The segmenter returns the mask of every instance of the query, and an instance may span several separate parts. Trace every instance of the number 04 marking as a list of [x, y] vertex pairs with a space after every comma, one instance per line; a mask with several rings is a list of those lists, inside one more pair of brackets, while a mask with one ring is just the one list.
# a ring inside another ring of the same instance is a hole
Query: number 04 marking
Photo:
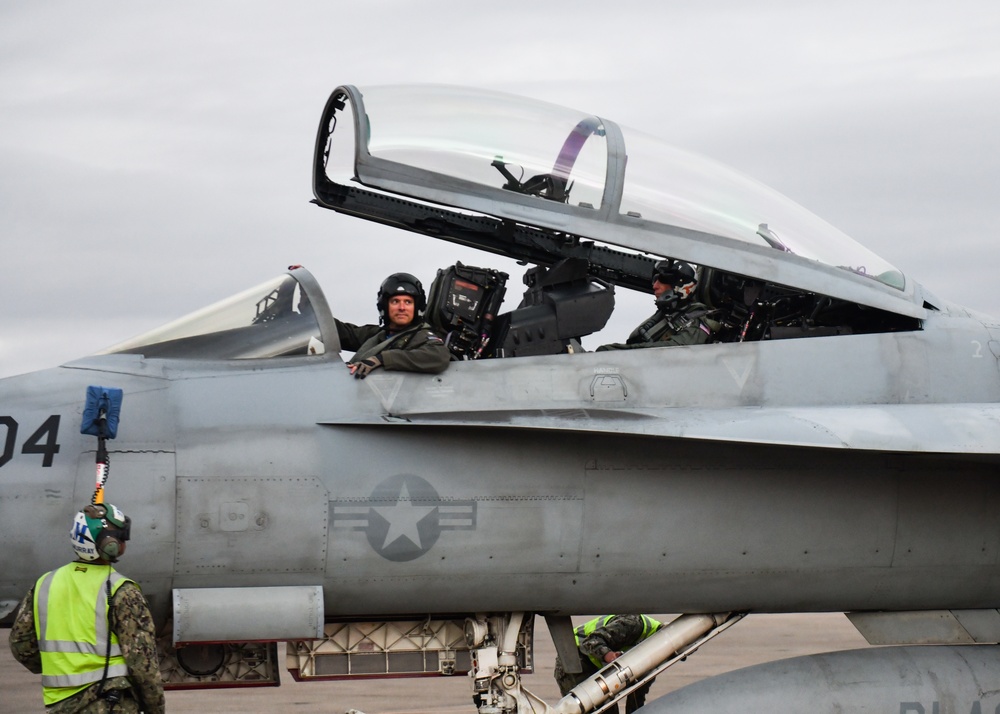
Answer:
[[[58, 433], [60, 422], [60, 415], [50, 415], [28, 438], [23, 444], [21, 450], [21, 454], [42, 454], [42, 467], [52, 467], [55, 455], [61, 450], [58, 441]], [[0, 416], [0, 427], [4, 428], [6, 433], [2, 440], [3, 450], [0, 454], [0, 468], [9, 462], [14, 456], [19, 424], [12, 416]]]

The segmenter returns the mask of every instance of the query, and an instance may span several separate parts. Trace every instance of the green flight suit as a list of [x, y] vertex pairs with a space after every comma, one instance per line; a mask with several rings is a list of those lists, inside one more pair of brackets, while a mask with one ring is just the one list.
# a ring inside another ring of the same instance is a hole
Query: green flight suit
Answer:
[[598, 347], [597, 351], [659, 347], [675, 345], [686, 345], [705, 344], [714, 338], [723, 325], [708, 316], [712, 312], [702, 303], [692, 302], [669, 314], [664, 314], [658, 311], [633, 331], [625, 343], [606, 344]]
[[389, 334], [384, 327], [373, 325], [358, 326], [335, 319], [342, 348], [357, 351], [349, 362], [359, 362], [369, 357], [378, 356], [386, 370], [394, 370], [430, 373], [440, 373], [446, 369], [450, 360], [450, 353], [443, 340], [427, 323], [418, 323], [398, 333]]

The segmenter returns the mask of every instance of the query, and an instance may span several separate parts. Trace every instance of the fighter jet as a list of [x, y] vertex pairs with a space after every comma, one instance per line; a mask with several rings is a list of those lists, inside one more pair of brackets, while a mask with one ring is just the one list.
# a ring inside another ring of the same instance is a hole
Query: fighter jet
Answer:
[[[108, 498], [133, 518], [128, 574], [141, 583], [162, 633], [162, 667], [169, 687], [251, 686], [278, 682], [275, 642], [289, 641], [289, 667], [300, 680], [466, 673], [483, 714], [599, 711], [752, 612], [846, 612], [875, 648], [769, 664], [693, 685], [648, 704], [649, 711], [800, 711], [938, 711], [945, 701], [957, 711], [1000, 710], [1000, 538], [997, 466], [1000, 461], [1000, 321], [937, 298], [913, 279], [793, 202], [735, 171], [591, 114], [501, 93], [445, 86], [343, 87], [335, 89], [321, 116], [313, 167], [314, 201], [322, 208], [484, 251], [476, 267], [449, 260], [445, 244], [423, 317], [443, 335], [454, 359], [440, 375], [377, 370], [361, 381], [347, 371], [332, 309], [310, 272], [300, 267], [169, 325], [61, 367], [0, 381], [0, 510], [10, 546], [0, 593], [5, 620], [40, 573], [66, 561], [71, 517], [94, 494], [96, 439], [79, 432], [88, 386], [122, 391], [118, 434], [109, 444]], [[532, 669], [532, 614], [544, 615], [565, 663], [574, 659], [573, 615], [618, 612], [686, 613], [556, 703], [543, 702], [521, 686], [520, 675]], [[718, 327], [704, 343], [600, 351], [592, 336], [607, 324], [621, 290], [653, 294], [653, 278], [663, 261], [694, 270], [694, 297]], [[489, 263], [497, 255], [526, 265], [520, 301], [508, 300], [510, 276]]]

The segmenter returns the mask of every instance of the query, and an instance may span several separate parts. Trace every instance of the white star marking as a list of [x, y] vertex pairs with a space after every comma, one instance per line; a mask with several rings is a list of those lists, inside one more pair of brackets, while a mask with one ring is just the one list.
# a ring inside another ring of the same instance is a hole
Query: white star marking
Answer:
[[404, 482], [400, 491], [396, 504], [389, 507], [373, 507], [373, 509], [389, 523], [389, 528], [382, 546], [382, 550], [402, 537], [409, 539], [413, 544], [422, 550], [423, 548], [417, 525], [424, 518], [434, 510], [437, 506], [430, 506], [426, 507], [413, 505]]

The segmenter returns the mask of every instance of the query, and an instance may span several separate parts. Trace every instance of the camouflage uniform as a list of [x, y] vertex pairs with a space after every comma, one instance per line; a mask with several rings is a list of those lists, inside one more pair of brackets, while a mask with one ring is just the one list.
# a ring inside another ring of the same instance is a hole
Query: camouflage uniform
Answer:
[[[109, 611], [111, 629], [117, 635], [122, 653], [130, 673], [128, 677], [111, 677], [104, 683], [104, 694], [115, 689], [121, 692], [121, 700], [112, 707], [107, 700], [96, 698], [101, 683], [96, 683], [77, 693], [46, 708], [47, 714], [136, 714], [142, 710], [147, 714], [162, 714], [166, 709], [155, 641], [155, 629], [148, 606], [139, 588], [131, 582], [126, 582], [114, 593]], [[9, 645], [14, 658], [33, 673], [42, 674], [42, 665], [35, 625], [32, 588], [21, 602], [9, 636]], [[144, 707], [137, 702], [138, 697], [145, 703]]]
[[706, 343], [714, 338], [722, 326], [719, 322], [708, 317], [711, 311], [702, 303], [692, 302], [667, 315], [658, 311], [634, 330], [624, 344], [620, 343], [609, 344], [598, 347], [597, 351], [700, 344]]
[[[555, 663], [554, 676], [560, 688], [560, 692], [564, 696], [574, 687], [598, 672], [599, 668], [592, 662], [591, 657], [603, 662], [607, 652], [622, 652], [636, 646], [643, 638], [643, 634], [646, 629], [642, 615], [633, 614], [611, 615], [608, 621], [578, 642], [580, 664], [583, 670], [579, 673], [566, 673], [558, 656]], [[655, 680], [651, 680], [626, 697], [625, 713], [629, 714], [644, 705], [646, 695]]]
[[375, 325], [358, 326], [335, 319], [342, 348], [357, 351], [349, 362], [359, 362], [369, 357], [379, 356], [385, 369], [429, 373], [441, 373], [449, 366], [450, 354], [441, 337], [426, 323], [421, 322], [402, 331], [391, 335], [382, 327]]

